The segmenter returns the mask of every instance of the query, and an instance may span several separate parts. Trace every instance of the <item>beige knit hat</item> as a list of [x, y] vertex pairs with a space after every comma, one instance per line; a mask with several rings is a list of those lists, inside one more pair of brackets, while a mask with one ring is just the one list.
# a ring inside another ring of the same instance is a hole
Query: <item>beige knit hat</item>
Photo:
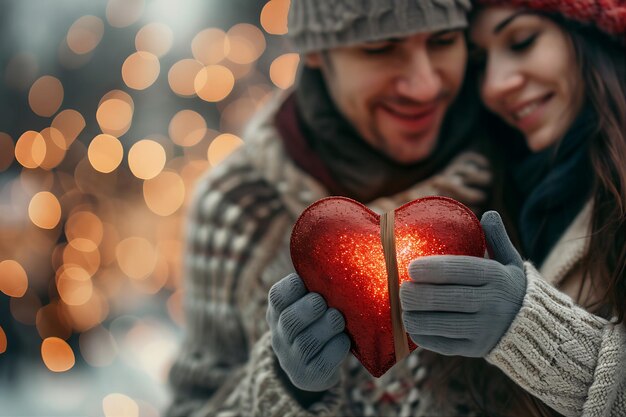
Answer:
[[291, 0], [288, 24], [288, 35], [298, 52], [303, 53], [311, 52], [397, 37], [402, 37], [417, 33], [462, 28], [467, 27], [466, 14], [471, 8], [471, 0]]

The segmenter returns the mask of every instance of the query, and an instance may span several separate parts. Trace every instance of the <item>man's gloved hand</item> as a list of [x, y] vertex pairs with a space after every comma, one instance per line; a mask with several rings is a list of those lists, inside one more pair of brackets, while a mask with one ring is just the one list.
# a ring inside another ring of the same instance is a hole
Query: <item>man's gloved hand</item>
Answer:
[[344, 331], [345, 325], [344, 318], [338, 310], [328, 307], [321, 295], [307, 291], [300, 277], [296, 274], [290, 274], [274, 285], [269, 292], [269, 305], [266, 316], [271, 332], [272, 345], [281, 366], [295, 387], [307, 391], [325, 391], [338, 383], [340, 376], [340, 366], [347, 356], [350, 349], [350, 339]]
[[437, 191], [437, 195], [449, 197], [461, 202], [467, 206], [475, 212], [486, 203], [487, 197], [487, 192], [492, 182], [492, 175], [489, 162], [485, 156], [475, 152], [468, 151], [462, 153], [452, 160], [448, 166], [441, 172], [432, 177], [431, 184]]
[[469, 357], [482, 357], [488, 354], [506, 332], [521, 307], [526, 291], [526, 278], [521, 257], [511, 243], [498, 213], [491, 210], [483, 215], [481, 222], [489, 246], [493, 252], [494, 260], [465, 256], [448, 255], [423, 257], [410, 262], [409, 273], [412, 281], [403, 283], [400, 290], [400, 296], [403, 313], [403, 321], [407, 331], [415, 343], [426, 349], [445, 355], [457, 355]]

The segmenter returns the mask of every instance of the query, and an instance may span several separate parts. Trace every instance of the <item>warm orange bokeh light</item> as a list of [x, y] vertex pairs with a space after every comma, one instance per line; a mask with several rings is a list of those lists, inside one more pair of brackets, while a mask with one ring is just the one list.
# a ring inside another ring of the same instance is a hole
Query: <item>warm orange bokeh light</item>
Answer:
[[143, 187], [143, 193], [146, 204], [151, 211], [160, 216], [169, 216], [175, 213], [183, 204], [185, 197], [185, 186], [183, 180], [176, 172], [164, 171], [156, 177], [150, 180], [145, 181]]
[[282, 89], [289, 89], [294, 83], [299, 62], [300, 62], [300, 56], [296, 53], [289, 53], [277, 57], [272, 63], [270, 67], [270, 77], [273, 83], [278, 87]]
[[205, 136], [207, 132], [207, 125], [203, 116], [196, 112], [191, 110], [181, 110], [174, 116], [170, 122], [168, 131], [170, 137], [175, 144], [182, 146], [193, 146], [200, 142]]
[[230, 70], [224, 66], [218, 65], [210, 65], [200, 70], [194, 80], [194, 88], [198, 96], [204, 100], [210, 102], [217, 102], [222, 100], [230, 94], [234, 86], [235, 80], [234, 76]]
[[5, 333], [2, 327], [0, 325], [0, 354], [4, 353], [6, 351], [7, 347], [7, 338]]
[[4, 171], [10, 167], [14, 160], [15, 152], [15, 146], [13, 140], [10, 135], [0, 131], [0, 172]]
[[194, 81], [198, 73], [204, 68], [201, 62], [194, 59], [184, 59], [175, 63], [170, 69], [168, 73], [168, 82], [172, 91], [178, 95], [185, 97], [190, 97], [196, 94], [194, 83]]
[[128, 155], [128, 162], [131, 172], [138, 178], [146, 180], [156, 177], [164, 168], [166, 161], [166, 154], [164, 148], [157, 142], [147, 139], [136, 142], [131, 148]]
[[153, 272], [157, 261], [157, 254], [153, 245], [146, 239], [138, 237], [130, 237], [120, 242], [116, 249], [116, 257], [121, 270], [128, 276], [133, 279], [144, 279]]
[[104, 25], [102, 20], [95, 16], [88, 15], [81, 17], [74, 22], [70, 28], [67, 35], [66, 40], [68, 46], [71, 51], [79, 55], [88, 53], [95, 49], [102, 39], [104, 31]]
[[245, 143], [237, 136], [230, 134], [221, 134], [213, 140], [208, 149], [208, 159], [211, 165], [214, 166], [218, 164], [235, 150]]
[[230, 51], [230, 43], [224, 31], [216, 28], [207, 28], [198, 33], [193, 39], [191, 45], [194, 58], [205, 65], [211, 65], [220, 63]]
[[[103, 224], [96, 214], [88, 211], [78, 211], [71, 214], [65, 224], [65, 235], [70, 245], [75, 246], [79, 251], [90, 252], [96, 249], [103, 239], [104, 229]], [[85, 245], [80, 241], [86, 241], [91, 242], [91, 245]]]
[[54, 301], [49, 304], [40, 308], [37, 312], [36, 317], [36, 324], [37, 330], [41, 338], [44, 339], [50, 337], [58, 337], [64, 339], [68, 339], [71, 335], [72, 331], [68, 323], [62, 317], [58, 302]]
[[91, 164], [95, 170], [104, 173], [109, 173], [113, 171], [118, 167], [122, 160], [124, 151], [121, 142], [116, 138], [110, 135], [102, 134], [95, 137], [90, 144], [88, 150], [88, 157]]
[[74, 266], [82, 267], [91, 277], [99, 270], [101, 263], [101, 258], [99, 250], [96, 248], [90, 251], [81, 250], [85, 245], [79, 249], [73, 241], [63, 249], [63, 259], [64, 265], [61, 266], [57, 272], [57, 276], [67, 268]]
[[122, 65], [122, 78], [128, 87], [138, 90], [143, 90], [151, 86], [156, 80], [160, 72], [160, 64], [157, 56], [151, 53], [143, 51], [138, 51], [129, 56]]
[[139, 417], [139, 405], [132, 399], [124, 394], [114, 393], [106, 396], [102, 402], [104, 417]]
[[161, 57], [169, 51], [173, 43], [173, 32], [171, 28], [165, 24], [156, 22], [154, 22], [146, 25], [139, 30], [135, 38], [135, 44], [137, 51], [143, 51], [151, 53], [158, 57]]
[[64, 94], [64, 90], [60, 81], [56, 77], [46, 75], [41, 77], [33, 83], [30, 89], [28, 97], [29, 104], [34, 113], [43, 117], [50, 117], [57, 111], [63, 102]]
[[35, 131], [29, 130], [22, 134], [15, 145], [15, 157], [20, 164], [26, 168], [33, 169], [39, 167], [39, 164], [44, 160], [46, 152], [46, 144], [44, 139], [40, 133]]
[[103, 101], [99, 106], [96, 114], [96, 118], [103, 133], [118, 137], [126, 133], [131, 126], [133, 114], [133, 108], [126, 101], [115, 98], [114, 98]]
[[41, 355], [44, 363], [49, 370], [55, 372], [63, 372], [67, 371], [73, 367], [75, 363], [75, 356], [70, 346], [62, 339], [55, 337], [50, 337], [43, 340], [41, 347]]
[[59, 201], [52, 193], [45, 191], [35, 194], [31, 199], [28, 210], [29, 216], [33, 224], [43, 229], [54, 229], [58, 224], [61, 217], [61, 207]]
[[82, 132], [86, 125], [84, 117], [76, 110], [67, 109], [60, 112], [53, 120], [51, 126], [53, 128], [52, 132], [52, 138], [57, 146], [62, 147], [67, 150], [71, 144], [75, 141], [79, 134]]
[[11, 260], [5, 260], [0, 263], [0, 291], [10, 297], [16, 297], [18, 298], [24, 296], [28, 288], [28, 280], [26, 272], [22, 266], [17, 261]]
[[106, 9], [106, 18], [110, 25], [117, 28], [127, 27], [139, 20], [143, 13], [144, 9], [144, 0], [109, 0]]
[[93, 285], [90, 274], [82, 268], [76, 266], [72, 266], [67, 268], [63, 268], [62, 272], [57, 277], [57, 290], [64, 303], [68, 305], [81, 305], [86, 303], [91, 298], [93, 291]]
[[66, 150], [64, 140], [59, 146], [58, 142], [60, 142], [57, 138], [62, 137], [62, 133], [56, 129], [51, 127], [43, 129], [40, 134], [44, 141], [45, 145], [45, 151], [43, 160], [39, 164], [40, 167], [46, 170], [51, 170], [59, 165], [63, 160], [66, 154]]
[[266, 42], [263, 33], [255, 26], [245, 23], [241, 23], [232, 27], [227, 33], [227, 37], [230, 43], [230, 51], [227, 56], [230, 61], [239, 64], [250, 64], [257, 60], [263, 53], [266, 47]]
[[116, 99], [121, 100], [127, 103], [130, 107], [133, 112], [135, 107], [134, 102], [131, 96], [126, 92], [122, 90], [115, 89], [106, 93], [100, 100], [98, 106], [99, 108], [106, 100]]
[[260, 18], [260, 22], [265, 31], [274, 35], [284, 35], [288, 32], [287, 21], [288, 13], [290, 5], [290, 0], [271, 0], [266, 3], [261, 12]]
[[75, 331], [82, 332], [90, 329], [101, 324], [104, 319], [109, 315], [109, 307], [107, 301], [98, 289], [94, 286], [92, 296], [86, 303], [77, 306], [72, 305], [62, 304], [65, 318], [67, 319]]

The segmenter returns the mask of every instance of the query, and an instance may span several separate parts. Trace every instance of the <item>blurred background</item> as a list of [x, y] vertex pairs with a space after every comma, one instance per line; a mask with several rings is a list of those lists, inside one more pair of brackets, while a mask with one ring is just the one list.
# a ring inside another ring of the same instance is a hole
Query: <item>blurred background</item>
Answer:
[[0, 416], [100, 416], [113, 417], [160, 416], [168, 402], [167, 373], [182, 337], [182, 263], [185, 217], [196, 180], [239, 146], [246, 146], [240, 137], [249, 118], [277, 90], [290, 88], [294, 81], [299, 56], [290, 52], [285, 37], [288, 0], [0, 0]]

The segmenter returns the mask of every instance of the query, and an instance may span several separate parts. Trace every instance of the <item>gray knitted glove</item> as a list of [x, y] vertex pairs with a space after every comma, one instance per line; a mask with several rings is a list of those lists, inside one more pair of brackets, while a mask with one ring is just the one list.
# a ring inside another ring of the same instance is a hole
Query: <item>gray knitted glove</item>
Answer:
[[281, 366], [295, 387], [307, 391], [325, 391], [339, 382], [341, 364], [345, 359], [350, 349], [350, 339], [344, 331], [345, 325], [344, 318], [338, 310], [328, 307], [321, 295], [307, 291], [298, 274], [290, 274], [274, 285], [269, 292], [269, 306], [266, 315], [272, 337], [272, 345]]
[[412, 281], [403, 283], [400, 290], [404, 325], [411, 338], [420, 346], [444, 355], [457, 355], [469, 357], [482, 357], [489, 353], [505, 333], [520, 309], [526, 292], [526, 278], [521, 257], [510, 242], [498, 213], [492, 210], [483, 215], [481, 222], [489, 246], [493, 252], [494, 260], [465, 256], [446, 255], [424, 257], [410, 262], [409, 271]]

